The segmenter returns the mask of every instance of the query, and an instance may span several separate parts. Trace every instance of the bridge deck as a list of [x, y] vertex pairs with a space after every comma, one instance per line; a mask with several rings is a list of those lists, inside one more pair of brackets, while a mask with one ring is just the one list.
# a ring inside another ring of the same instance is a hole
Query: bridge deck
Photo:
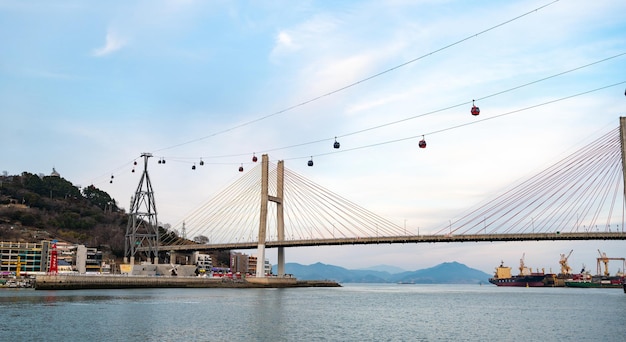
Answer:
[[[269, 241], [265, 244], [266, 248], [314, 246], [347, 245], [384, 244], [401, 244], [410, 243], [473, 242], [519, 241], [597, 240], [626, 240], [626, 232], [600, 232], [564, 233], [536, 233], [514, 234], [477, 234], [455, 235], [411, 235], [380, 237], [366, 237], [344, 238], [301, 240]], [[159, 246], [159, 250], [167, 251], [224, 250], [255, 249], [259, 246], [257, 242], [244, 242], [242, 243], [202, 244]]]

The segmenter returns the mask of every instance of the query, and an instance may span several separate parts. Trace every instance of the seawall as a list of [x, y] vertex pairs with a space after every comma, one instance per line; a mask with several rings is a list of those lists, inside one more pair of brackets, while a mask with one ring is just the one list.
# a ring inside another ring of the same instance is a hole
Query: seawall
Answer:
[[66, 290], [89, 289], [118, 289], [141, 288], [283, 288], [306, 287], [341, 287], [335, 281], [316, 280], [306, 280], [300, 281], [293, 278], [261, 278], [264, 280], [250, 278], [250, 281], [243, 279], [197, 277], [153, 276], [110, 275], [37, 275], [34, 285], [35, 290]]

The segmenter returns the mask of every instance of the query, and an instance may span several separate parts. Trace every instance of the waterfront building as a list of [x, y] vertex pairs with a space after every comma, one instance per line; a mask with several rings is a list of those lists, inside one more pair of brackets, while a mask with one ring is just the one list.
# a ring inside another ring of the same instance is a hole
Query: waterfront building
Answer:
[[59, 262], [62, 260], [66, 262], [71, 265], [75, 264], [76, 253], [77, 245], [68, 243], [69, 242], [65, 242], [57, 241], [57, 257]]
[[194, 252], [193, 257], [194, 264], [195, 264], [200, 272], [207, 273], [211, 272], [212, 266], [213, 268], [212, 260], [211, 256], [208, 254], [203, 254], [199, 252]]
[[[45, 240], [37, 243], [27, 242], [14, 242], [0, 241], [0, 274], [5, 275], [16, 274], [19, 266], [20, 275], [27, 275], [30, 273], [45, 273], [49, 271], [50, 265], [52, 242]], [[110, 266], [103, 262], [103, 253], [95, 248], [88, 248], [82, 245], [73, 245], [66, 242], [57, 242], [57, 260], [59, 266], [63, 266], [58, 271], [68, 272], [77, 271], [80, 273], [106, 273], [110, 271]]]
[[244, 274], [249, 273], [249, 259], [248, 255], [242, 253], [236, 252], [231, 252], [230, 261], [230, 268], [232, 273], [239, 273]]
[[78, 245], [76, 251], [76, 268], [78, 272], [82, 274], [89, 273], [102, 273], [102, 265], [103, 263], [102, 252], [97, 250], [96, 248], [88, 248], [83, 245]]
[[[249, 265], [248, 272], [252, 274], [256, 274], [256, 271], [258, 263], [258, 257], [255, 253], [249, 257]], [[272, 274], [272, 266], [269, 261], [269, 259], [265, 259], [263, 264], [264, 266], [264, 274], [268, 275]]]
[[68, 273], [74, 273], [73, 267], [71, 263], [69, 263], [65, 260], [61, 259], [58, 259], [58, 272], [59, 274]]
[[252, 274], [256, 274], [257, 264], [257, 256], [255, 255], [251, 255], [249, 258], [249, 264], [248, 273]]
[[17, 273], [18, 267], [21, 274], [46, 272], [48, 270], [51, 242], [49, 241], [42, 241], [38, 243], [20, 242], [10, 242], [0, 241], [0, 270], [3, 274], [12, 273]]

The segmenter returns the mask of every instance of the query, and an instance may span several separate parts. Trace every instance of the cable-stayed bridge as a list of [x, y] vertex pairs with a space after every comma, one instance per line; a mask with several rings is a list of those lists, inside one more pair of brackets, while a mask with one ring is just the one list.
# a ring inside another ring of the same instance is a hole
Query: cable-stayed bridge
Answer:
[[[447, 222], [431, 234], [421, 235], [407, 232], [405, 228], [375, 214], [284, 167], [283, 162], [271, 163], [267, 155], [263, 155], [261, 163], [189, 215], [180, 226], [173, 227], [184, 235], [206, 243], [193, 243], [174, 234], [152, 237], [157, 240], [146, 245], [143, 241], [155, 234], [138, 234], [134, 237], [127, 235], [129, 242], [137, 245], [136, 251], [140, 252], [155, 249], [161, 251], [184, 251], [234, 249], [258, 249], [262, 261], [265, 248], [278, 248], [279, 273], [284, 260], [283, 247], [327, 245], [409, 243], [426, 243], [480, 241], [601, 240], [626, 240], [624, 225], [624, 149], [626, 138], [626, 118], [620, 118], [620, 127], [612, 130], [588, 145], [530, 178], [513, 186], [497, 197], [469, 210], [457, 220]], [[140, 184], [135, 199], [145, 192]], [[129, 219], [129, 232], [133, 232]]]

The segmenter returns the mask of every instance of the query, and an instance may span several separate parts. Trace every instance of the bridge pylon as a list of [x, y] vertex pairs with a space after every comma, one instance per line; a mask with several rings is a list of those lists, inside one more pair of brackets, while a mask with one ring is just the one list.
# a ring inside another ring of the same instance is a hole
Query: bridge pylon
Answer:
[[[265, 277], [265, 248], [267, 227], [268, 211], [268, 204], [270, 201], [276, 203], [277, 207], [276, 213], [277, 229], [277, 237], [278, 241], [284, 241], [284, 213], [283, 209], [284, 189], [284, 165], [283, 161], [278, 161], [277, 166], [277, 184], [276, 196], [269, 195], [269, 161], [267, 153], [262, 155], [261, 190], [261, 200], [259, 230], [257, 266], [256, 273], [256, 277]], [[277, 271], [279, 277], [285, 275], [284, 268], [284, 247], [278, 247], [278, 267]]]
[[138, 186], [134, 195], [131, 200], [131, 204], [125, 239], [125, 251], [124, 262], [134, 264], [134, 258], [139, 248], [147, 248], [148, 257], [148, 261], [158, 265], [158, 255], [159, 239], [157, 213], [153, 190], [148, 173], [148, 159], [153, 155], [149, 153], [143, 153], [144, 169]]
[[624, 200], [626, 200], [626, 117], [621, 116], [619, 119], [619, 130], [620, 144], [622, 155], [622, 178], [624, 186], [623, 190], [624, 192]]

